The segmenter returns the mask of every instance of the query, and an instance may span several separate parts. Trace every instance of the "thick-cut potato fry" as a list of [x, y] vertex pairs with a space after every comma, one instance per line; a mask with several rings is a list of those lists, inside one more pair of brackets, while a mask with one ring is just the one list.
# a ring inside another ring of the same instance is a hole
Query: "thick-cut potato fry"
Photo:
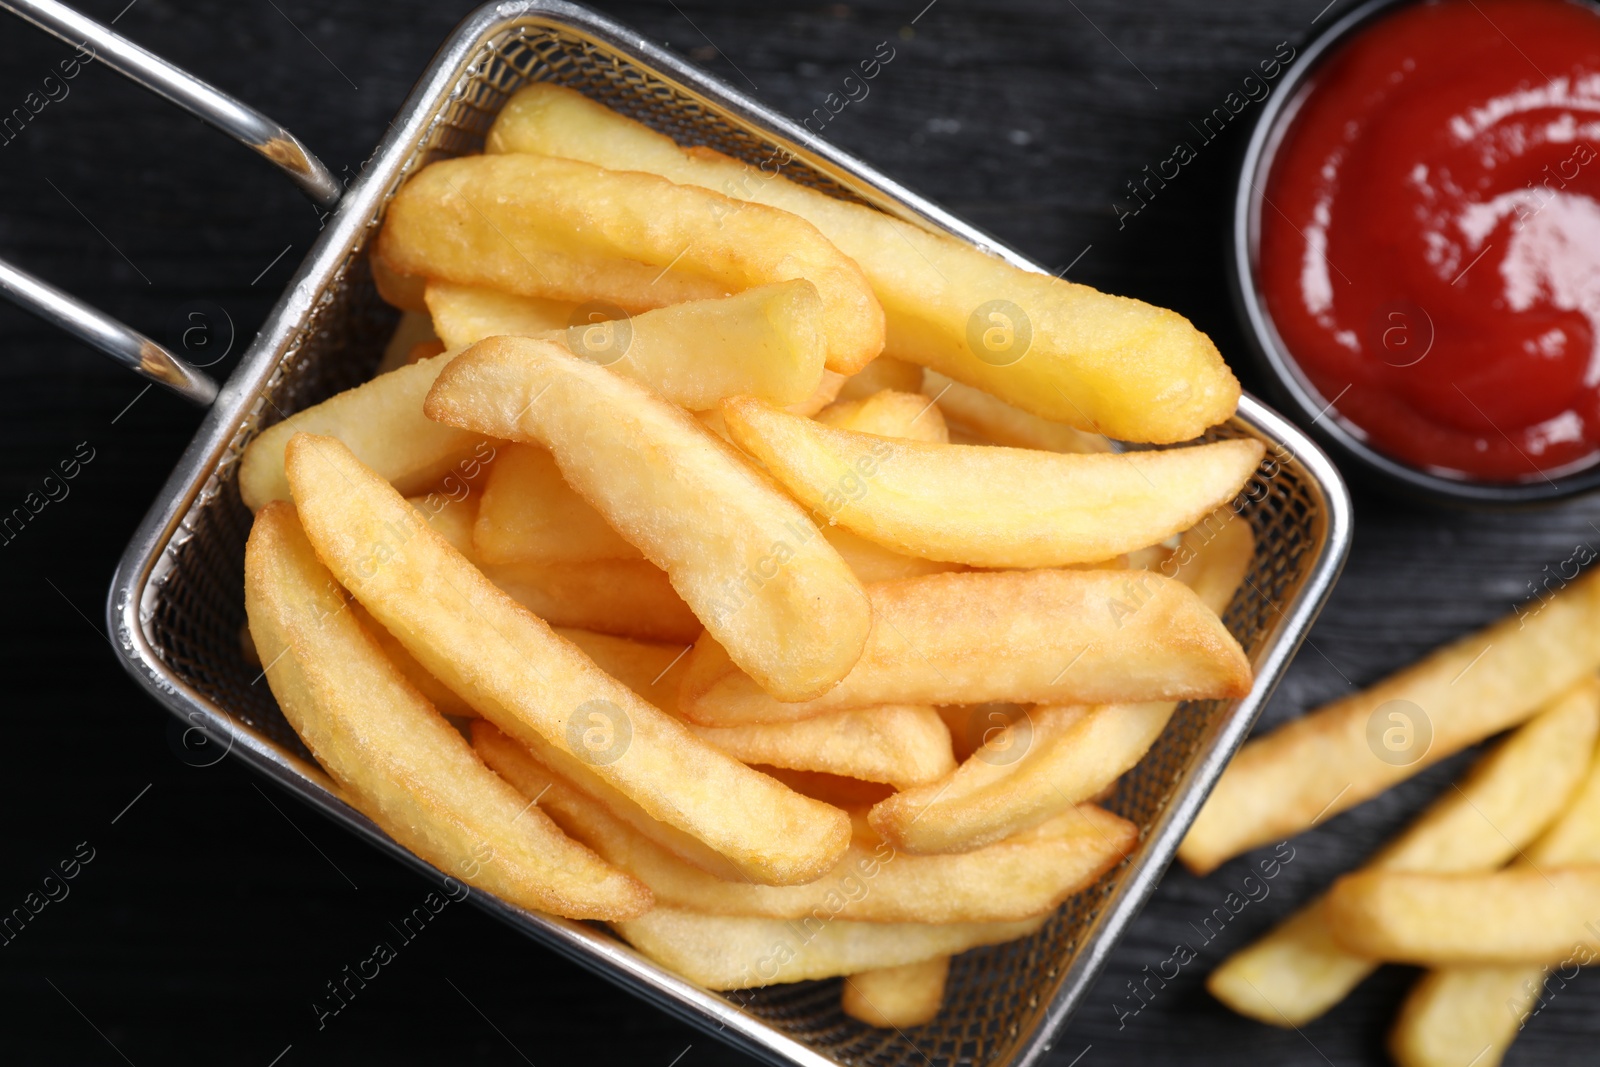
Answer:
[[261, 432], [248, 444], [240, 461], [239, 486], [244, 503], [255, 511], [271, 500], [289, 500], [289, 488], [284, 473], [284, 449], [291, 436], [303, 432], [337, 437], [365, 463], [405, 495], [424, 490], [454, 471], [470, 482], [495, 454], [495, 447], [483, 435], [431, 421], [422, 413], [423, 402], [438, 375], [453, 357], [449, 353], [387, 373], [295, 414]]
[[978, 947], [1015, 940], [1034, 934], [1044, 923], [1044, 917], [1004, 923], [867, 923], [844, 920], [795, 920], [708, 915], [660, 905], [641, 917], [612, 924], [622, 938], [645, 956], [694, 983], [713, 990], [741, 989], [832, 977], [921, 962]]
[[691, 416], [642, 388], [545, 341], [500, 337], [476, 344], [439, 378], [424, 407], [429, 417], [460, 427], [493, 427], [496, 434], [549, 448], [567, 482], [650, 561], [665, 570], [679, 594], [740, 665], [770, 691], [788, 700], [810, 699], [832, 687], [858, 659], [870, 625], [870, 609], [860, 583], [801, 508], [779, 492]]
[[[1476, 967], [1458, 967], [1429, 971], [1409, 993], [1389, 1037], [1388, 1047], [1400, 1067], [1455, 1067], [1470, 1062], [1475, 1067], [1497, 1067], [1539, 997], [1548, 972], [1539, 964]], [[1600, 864], [1600, 757], [1598, 753], [1583, 783], [1560, 818], [1524, 854], [1525, 861], [1539, 868]], [[1561, 988], [1576, 976], [1576, 968], [1595, 961], [1595, 957], [1577, 950], [1555, 969], [1554, 980]]]
[[938, 406], [920, 394], [885, 390], [862, 399], [838, 401], [816, 414], [817, 421], [835, 428], [870, 434], [936, 443], [948, 443], [948, 430]]
[[679, 706], [688, 718], [705, 726], [801, 720], [826, 711], [908, 701], [938, 705], [1009, 701], [1089, 704], [1240, 696], [1249, 691], [1252, 670], [1240, 647], [1211, 611], [1180, 583], [1147, 572], [1060, 570], [940, 573], [867, 586], [874, 622], [861, 659], [839, 684], [817, 699], [787, 703], [777, 700], [736, 667], [708, 631], [692, 651]]
[[[1246, 744], [1225, 771], [1179, 849], [1179, 858], [1192, 870], [1203, 875], [1239, 852], [1301, 832], [1317, 820], [1349, 809], [1454, 752], [1527, 719], [1543, 705], [1600, 667], [1600, 573], [1599, 569], [1567, 585], [1526, 618], [1513, 616], [1449, 644], [1366, 690], [1327, 705]], [[1422, 726], [1431, 732], [1431, 745], [1413, 759], [1404, 751], [1393, 762], [1379, 757], [1368, 736], [1373, 724], [1386, 728], [1391, 722], [1408, 724], [1415, 741]]]
[[839, 865], [807, 885], [767, 886], [718, 876], [687, 862], [618, 815], [548, 763], [483, 723], [473, 724], [473, 744], [485, 761], [575, 838], [653, 889], [660, 904], [703, 913], [794, 919], [819, 918], [869, 922], [943, 922], [1010, 921], [1044, 914], [1124, 859], [1138, 841], [1135, 825], [1092, 806], [1074, 809], [1033, 830], [984, 849], [945, 857], [902, 856], [880, 841], [862, 821]]
[[644, 913], [653, 903], [649, 890], [564, 835], [542, 812], [528, 812], [517, 793], [486, 769], [457, 733], [403, 677], [353, 615], [329, 571], [316, 558], [289, 504], [278, 502], [259, 512], [246, 547], [246, 606], [254, 642], [267, 663], [266, 679], [286, 718], [353, 803], [398, 842], [448, 874], [520, 906], [581, 918], [623, 918]]
[[1555, 964], [1582, 951], [1590, 961], [1600, 957], [1600, 866], [1540, 869], [1522, 866], [1487, 874], [1440, 874], [1369, 869], [1344, 876], [1335, 883], [1327, 898], [1326, 919], [1337, 943], [1350, 952], [1376, 960], [1430, 966], [1474, 964]]
[[694, 411], [714, 408], [724, 397], [753, 394], [781, 406], [806, 402], [821, 384], [824, 356], [821, 301], [810, 281], [798, 279], [752, 289], [724, 298], [691, 302], [627, 315], [619, 309], [577, 308], [567, 304], [438, 281], [428, 283], [428, 302], [446, 346], [460, 349], [492, 336], [527, 336], [558, 342], [577, 354], [645, 385], [664, 398]]
[[864, 583], [879, 582], [945, 572], [962, 569], [959, 565], [904, 555], [865, 539], [841, 526], [822, 526], [821, 533], [845, 561], [859, 580]]
[[978, 566], [1005, 567], [1050, 567], [1104, 560], [1182, 532], [1234, 497], [1255, 471], [1265, 451], [1260, 441], [1240, 439], [1174, 449], [1116, 454], [1063, 454], [1031, 450], [898, 440], [838, 429], [783, 413], [754, 398], [739, 397], [723, 402], [722, 412], [733, 441], [756, 458], [801, 501], [821, 515], [883, 545], [908, 554]]
[[575, 563], [606, 559], [642, 559], [642, 554], [611, 527], [592, 506], [567, 484], [551, 454], [546, 449], [524, 444], [511, 444], [503, 449], [485, 482], [473, 536], [475, 554], [486, 563]]
[[[1427, 972], [1406, 996], [1386, 1045], [1398, 1067], [1497, 1067], [1539, 998], [1547, 970], [1538, 964], [1442, 968]], [[1568, 979], [1577, 975], [1575, 965]]]
[[[1562, 811], [1590, 768], [1600, 721], [1600, 683], [1588, 679], [1520, 728], [1482, 760], [1456, 788], [1446, 791], [1421, 817], [1369, 861], [1370, 869], [1444, 873], [1491, 870], [1515, 856]], [[1321, 898], [1249, 946], [1231, 955], [1207, 978], [1207, 989], [1231, 1009], [1271, 1025], [1301, 1026], [1332, 1008], [1378, 965], [1341, 949], [1327, 927]]]
[[459, 284], [441, 279], [427, 281], [425, 299], [435, 332], [448, 349], [461, 350], [487, 337], [499, 335], [538, 336], [566, 332], [578, 307], [575, 303], [514, 294], [483, 286]]
[[[962, 764], [948, 779], [895, 794], [874, 807], [870, 817], [876, 829], [900, 848], [919, 853], [954, 851], [1000, 839], [1100, 793], [1142, 758], [1165, 727], [1177, 705], [1170, 702], [1094, 706], [1044, 705], [999, 720], [978, 753], [962, 755]], [[1214, 527], [1210, 519], [1185, 535], [1171, 569], [1213, 612], [1224, 610], [1242, 580], [1254, 551], [1248, 523], [1238, 520]]]
[[500, 589], [552, 626], [574, 627], [647, 641], [692, 642], [703, 632], [703, 625], [674, 589], [666, 573], [646, 560], [601, 560], [572, 564], [484, 564], [480, 570]]
[[488, 152], [535, 152], [584, 160], [600, 166], [649, 170], [677, 182], [712, 188], [734, 198], [775, 206], [808, 219], [863, 269], [885, 309], [888, 355], [929, 366], [1044, 417], [1125, 440], [1170, 443], [1188, 440], [1234, 413], [1240, 388], [1209, 339], [1176, 313], [1013, 266], [970, 245], [857, 204], [847, 203], [705, 149], [680, 150], [671, 140], [568, 89], [541, 83], [523, 88], [505, 105], [489, 133]]
[[801, 796], [700, 742], [681, 723], [638, 698], [540, 620], [492, 585], [471, 563], [424, 523], [400, 496], [336, 440], [297, 434], [286, 450], [287, 473], [307, 536], [332, 572], [426, 669], [502, 729], [528, 744], [533, 737], [590, 764], [593, 771], [657, 818], [705, 841], [752, 878], [782, 884], [808, 881], [831, 867], [848, 843], [848, 820], [842, 812]]
[[611, 302], [632, 312], [714, 297], [802, 277], [814, 285], [825, 312], [821, 323], [828, 367], [845, 375], [856, 372], [881, 353], [884, 342], [883, 313], [861, 269], [808, 222], [792, 214], [632, 170], [609, 170], [571, 159], [519, 154], [461, 157], [432, 163], [409, 181], [391, 201], [378, 242], [379, 255], [393, 269], [558, 300]]
[[934, 708], [923, 706], [889, 705], [829, 713], [797, 722], [720, 727], [690, 726], [694, 733], [712, 745], [747, 764], [765, 764], [788, 769], [822, 772], [874, 782], [882, 782], [904, 789], [939, 780], [955, 770], [950, 733]]
[[949, 422], [956, 423], [994, 444], [1066, 453], [1095, 453], [1112, 451], [1111, 442], [1101, 434], [1086, 432], [1061, 422], [1050, 421], [1016, 407], [983, 390], [964, 384], [935, 371], [924, 369], [919, 391], [939, 404]]
[[381, 375], [412, 362], [410, 355], [419, 344], [438, 341], [430, 317], [424, 312], [407, 311], [403, 313], [379, 363], [375, 376]]
[[685, 663], [691, 644], [666, 644], [641, 641], [581, 629], [557, 627], [556, 632], [579, 647], [601, 668], [653, 705], [670, 714], [677, 715], [677, 699]]
[[427, 280], [424, 276], [401, 274], [389, 268], [377, 254], [368, 257], [375, 286], [381, 298], [391, 305], [406, 312], [427, 315], [428, 311], [424, 297], [425, 287]]
[[362, 627], [373, 639], [395, 668], [441, 714], [462, 718], [474, 718], [477, 714], [473, 708], [429, 672], [380, 624], [356, 601], [351, 600], [348, 607]]
[[920, 392], [925, 370], [916, 364], [887, 357], [879, 357], [845, 381], [838, 396], [839, 400], [863, 400], [883, 390], [912, 393]]
[[924, 962], [862, 972], [844, 978], [840, 1009], [847, 1015], [873, 1027], [901, 1029], [921, 1025], [933, 1020], [941, 1007], [950, 964], [949, 957], [938, 957]]

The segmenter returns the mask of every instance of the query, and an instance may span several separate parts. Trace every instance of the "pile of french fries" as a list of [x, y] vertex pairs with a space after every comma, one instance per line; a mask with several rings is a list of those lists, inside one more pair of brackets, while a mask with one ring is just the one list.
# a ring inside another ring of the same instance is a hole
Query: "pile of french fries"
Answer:
[[1108, 441], [1187, 442], [1234, 412], [1239, 387], [1207, 339], [1176, 314], [1012, 267], [967, 245], [649, 130], [570, 91], [536, 84], [515, 96], [491, 129], [487, 154], [438, 162], [417, 173], [392, 201], [371, 261], [381, 293], [406, 313], [376, 378], [261, 431], [240, 460], [239, 489], [255, 517], [244, 566], [250, 639], [284, 714], [346, 797], [402, 845], [454, 877], [529, 909], [606, 922], [640, 952], [711, 990], [844, 976], [843, 1010], [874, 1026], [910, 1027], [938, 1013], [951, 954], [1032, 934], [1059, 904], [1123, 860], [1137, 844], [1138, 828], [1093, 803], [1146, 753], [1181, 700], [1236, 697], [1250, 690], [1251, 664], [1218, 618], [1243, 580], [1255, 547], [1235, 501], [1263, 457], [1249, 439], [1119, 454]]
[[1579, 966], [1600, 960], [1600, 752], [1600, 573], [1591, 573], [1555, 593], [1535, 612], [1520, 613], [1458, 640], [1363, 692], [1336, 701], [1247, 744], [1224, 774], [1180, 849], [1179, 858], [1201, 875], [1258, 844], [1293, 835], [1388, 788], [1416, 771], [1508, 728], [1510, 732], [1398, 837], [1264, 937], [1229, 957], [1208, 977], [1208, 990], [1231, 1009], [1274, 1026], [1299, 1027], [1328, 1011], [1383, 962], [1428, 968], [1406, 999], [1389, 1038], [1390, 1055], [1403, 1067], [1495, 1067], [1539, 1004], [1547, 980], [1557, 989], [1575, 977]]

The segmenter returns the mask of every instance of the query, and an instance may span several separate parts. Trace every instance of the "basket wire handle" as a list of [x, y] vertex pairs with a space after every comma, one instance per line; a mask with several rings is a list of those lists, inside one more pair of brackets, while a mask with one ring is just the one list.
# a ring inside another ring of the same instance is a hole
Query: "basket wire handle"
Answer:
[[[55, 0], [0, 0], [1, 7], [72, 45], [91, 50], [95, 59], [240, 141], [286, 173], [309, 198], [322, 207], [331, 208], [339, 201], [342, 190], [336, 177], [288, 131], [268, 117], [157, 56], [96, 21]], [[215, 382], [153, 340], [20, 269], [0, 259], [0, 294], [93, 346], [135, 372], [201, 406], [210, 406], [218, 392]]]

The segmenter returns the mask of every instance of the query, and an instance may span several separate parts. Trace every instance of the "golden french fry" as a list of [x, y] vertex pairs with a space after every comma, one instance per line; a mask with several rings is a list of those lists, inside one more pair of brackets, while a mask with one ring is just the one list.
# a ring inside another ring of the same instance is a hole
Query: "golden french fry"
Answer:
[[1449, 644], [1366, 690], [1331, 703], [1246, 744], [1225, 771], [1179, 849], [1179, 857], [1192, 870], [1203, 875], [1241, 851], [1300, 832], [1317, 820], [1344, 811], [1456, 751], [1529, 718], [1537, 709], [1600, 667], [1600, 570], [1571, 583], [1524, 617], [1513, 616]]
[[[843, 375], [825, 368], [821, 380], [811, 395], [801, 402], [786, 406], [784, 410], [799, 416], [811, 417], [828, 405], [834, 402], [847, 378]], [[720, 410], [714, 409], [697, 413], [705, 423], [726, 440], [725, 426], [722, 422]]]
[[981, 946], [1015, 940], [1035, 933], [1046, 920], [1042, 917], [1006, 923], [866, 923], [844, 920], [795, 920], [708, 915], [660, 905], [641, 917], [612, 924], [621, 937], [645, 956], [694, 983], [713, 990], [741, 989], [831, 977], [926, 961]]
[[535, 738], [587, 763], [594, 772], [657, 818], [695, 836], [731, 860], [751, 878], [782, 884], [808, 881], [831, 867], [848, 844], [848, 819], [842, 812], [799, 795], [700, 742], [678, 721], [645, 703], [496, 587], [423, 521], [399, 495], [335, 439], [305, 434], [292, 438], [286, 451], [287, 473], [307, 536], [332, 572], [426, 669], [496, 725], [526, 743]]
[[[1600, 721], [1600, 683], [1587, 679], [1519, 729], [1475, 765], [1465, 780], [1446, 792], [1403, 833], [1370, 859], [1368, 869], [1442, 873], [1491, 870], [1520, 853], [1562, 811], [1590, 768]], [[1326, 920], [1324, 900], [1318, 899], [1259, 940], [1230, 956], [1207, 978], [1207, 989], [1231, 1009], [1274, 1026], [1301, 1026], [1332, 1008], [1377, 966], [1376, 962], [1344, 951], [1335, 940]]]
[[[1539, 998], [1549, 972], [1540, 965], [1509, 965], [1505, 966], [1456, 967], [1430, 971], [1409, 993], [1389, 1037], [1389, 1048], [1400, 1067], [1455, 1067], [1470, 1060], [1477, 1067], [1497, 1067]], [[1596, 754], [1585, 779], [1559, 819], [1525, 851], [1524, 861], [1539, 868], [1600, 864], [1600, 754]], [[1559, 988], [1577, 976], [1577, 967], [1587, 961], [1582, 951], [1576, 951], [1551, 970]]]
[[1023, 271], [974, 247], [858, 204], [847, 203], [707, 150], [681, 150], [668, 138], [564, 88], [541, 82], [522, 89], [508, 101], [489, 132], [488, 152], [537, 152], [583, 160], [598, 166], [652, 171], [676, 182], [706, 187], [744, 201], [772, 205], [807, 219], [865, 271], [886, 314], [888, 355], [929, 366], [1041, 416], [1124, 440], [1169, 443], [1189, 440], [1234, 413], [1240, 388], [1211, 341], [1178, 314], [1049, 276]]
[[410, 355], [417, 345], [437, 340], [430, 317], [424, 312], [406, 311], [401, 316], [394, 333], [385, 348], [384, 354], [375, 372], [375, 376], [381, 375], [412, 362]]
[[725, 298], [678, 304], [629, 316], [616, 309], [576, 308], [567, 304], [438, 281], [428, 283], [428, 302], [446, 346], [460, 349], [492, 336], [527, 336], [558, 342], [576, 354], [645, 385], [664, 398], [692, 410], [712, 409], [726, 396], [753, 395], [783, 406], [809, 401], [821, 383], [824, 358], [821, 301], [810, 281], [799, 279], [751, 289]]
[[1031, 450], [898, 440], [838, 429], [783, 413], [754, 398], [738, 397], [723, 402], [722, 412], [734, 442], [754, 456], [806, 506], [869, 539], [908, 554], [977, 566], [1050, 567], [1103, 560], [1179, 533], [1233, 498], [1256, 470], [1265, 450], [1258, 440], [1232, 440], [1174, 449], [1116, 454], [1063, 454]]
[[[1406, 997], [1388, 1040], [1388, 1050], [1398, 1067], [1499, 1067], [1506, 1049], [1512, 1044], [1525, 1018], [1539, 1000], [1547, 969], [1538, 965], [1507, 965], [1499, 966], [1457, 967], [1428, 971]], [[1566, 979], [1577, 977], [1575, 960]]]
[[924, 370], [919, 390], [939, 404], [949, 421], [958, 424], [991, 443], [1013, 447], [1037, 449], [1065, 453], [1094, 453], [1111, 451], [1111, 442], [1100, 434], [1086, 432], [1061, 422], [1050, 421], [1016, 407], [987, 392], [962, 383], [932, 370]]
[[1580, 953], [1586, 963], [1600, 958], [1600, 866], [1543, 869], [1519, 867], [1491, 873], [1441, 874], [1368, 869], [1341, 877], [1327, 896], [1326, 919], [1337, 943], [1348, 951], [1374, 960], [1432, 966], [1531, 964], [1552, 965]]
[[246, 448], [240, 461], [239, 486], [244, 503], [255, 511], [271, 500], [289, 500], [289, 488], [284, 473], [284, 448], [295, 433], [306, 432], [339, 438], [364, 462], [404, 494], [420, 492], [454, 472], [470, 483], [495, 453], [495, 446], [480, 434], [433, 422], [423, 414], [422, 403], [435, 380], [452, 357], [448, 353], [380, 376], [293, 415], [259, 433]]
[[648, 642], [575, 628], [557, 628], [556, 632], [576, 645], [606, 672], [653, 705], [670, 714], [677, 715], [677, 698], [685, 662], [692, 644], [669, 644]]
[[485, 564], [480, 568], [485, 576], [514, 600], [553, 626], [573, 627], [648, 641], [692, 643], [704, 630], [701, 622], [673, 588], [667, 574], [646, 560], [601, 560], [571, 564]]
[[936, 443], [948, 443], [948, 431], [938, 405], [919, 394], [884, 390], [865, 398], [838, 401], [816, 414], [816, 421], [836, 428], [862, 433]]
[[642, 554], [611, 527], [592, 506], [567, 484], [549, 451], [527, 444], [512, 444], [503, 448], [486, 480], [472, 539], [476, 555], [486, 563], [576, 563], [607, 559], [642, 559]]
[[1249, 691], [1252, 673], [1244, 653], [1210, 610], [1182, 584], [1148, 572], [1061, 570], [947, 573], [868, 585], [873, 621], [866, 647], [856, 665], [837, 686], [816, 699], [786, 703], [774, 698], [734, 664], [708, 631], [692, 651], [679, 706], [688, 718], [708, 727], [798, 720], [829, 711], [906, 701], [937, 705], [1009, 701], [1089, 704], [1240, 696]]
[[[1041, 706], [1030, 709], [987, 710], [978, 731], [964, 730], [969, 737], [981, 732], [985, 740], [948, 779], [895, 794], [875, 806], [870, 816], [876, 829], [899, 847], [918, 853], [953, 851], [1000, 839], [1100, 793], [1142, 758], [1165, 727], [1177, 705], [1167, 702], [1090, 706]], [[1184, 535], [1169, 572], [1195, 589], [1199, 599], [1216, 613], [1226, 607], [1244, 576], [1254, 550], [1248, 522], [1214, 517]]]
[[564, 332], [571, 324], [579, 306], [575, 303], [514, 294], [484, 286], [459, 284], [441, 279], [432, 279], [426, 283], [424, 297], [434, 330], [447, 349], [461, 350], [487, 337], [499, 335], [540, 336]]
[[1230, 508], [1220, 509], [1183, 534], [1176, 549], [1158, 564], [1157, 569], [1189, 586], [1219, 616], [1223, 615], [1244, 582], [1254, 558], [1255, 540], [1249, 523]]
[[873, 1027], [901, 1029], [924, 1024], [936, 1017], [941, 1007], [950, 964], [949, 957], [938, 957], [923, 962], [862, 972], [844, 978], [840, 1009], [847, 1015]]
[[757, 769], [777, 779], [796, 791], [834, 806], [848, 809], [864, 809], [892, 794], [894, 790], [891, 786], [820, 772], [798, 771], [764, 765], [754, 765]]
[[949, 731], [933, 707], [888, 705], [825, 714], [797, 722], [720, 727], [691, 726], [691, 730], [703, 740], [745, 763], [827, 773], [874, 782], [884, 782], [902, 790], [942, 779], [956, 768]]
[[1074, 809], [1033, 830], [987, 848], [957, 855], [925, 857], [902, 856], [879, 840], [862, 821], [838, 866], [807, 885], [770, 886], [712, 874], [674, 854], [654, 833], [643, 831], [535, 752], [530, 753], [486, 723], [473, 724], [473, 744], [485, 761], [525, 796], [539, 798], [539, 807], [567, 832], [652, 888], [660, 904], [703, 913], [796, 919], [815, 916], [862, 922], [1005, 922], [1044, 914], [1124, 859], [1138, 841], [1135, 825], [1092, 806]]
[[430, 417], [456, 426], [495, 427], [496, 434], [549, 448], [567, 482], [650, 561], [665, 570], [679, 594], [740, 665], [772, 692], [796, 700], [818, 696], [844, 676], [860, 655], [870, 623], [869, 607], [860, 583], [801, 508], [757, 474], [691, 416], [642, 388], [545, 341], [500, 337], [476, 344], [440, 376], [424, 407]]
[[823, 535], [844, 560], [859, 580], [864, 583], [879, 582], [945, 572], [962, 569], [960, 565], [905, 555], [879, 545], [860, 536], [841, 526], [825, 526], [820, 528]]
[[380, 624], [358, 602], [352, 601], [347, 606], [362, 627], [373, 639], [394, 667], [439, 713], [460, 718], [474, 718], [477, 713], [472, 707], [430, 673]]
[[433, 163], [411, 178], [390, 203], [378, 242], [379, 256], [394, 270], [558, 300], [611, 302], [628, 311], [649, 310], [801, 278], [814, 285], [824, 310], [821, 326], [829, 369], [854, 374], [879, 354], [884, 344], [883, 312], [859, 267], [798, 216], [634, 170], [609, 170], [568, 158], [518, 154], [461, 157]]
[[519, 795], [485, 768], [461, 737], [405, 679], [352, 614], [331, 573], [317, 560], [290, 505], [277, 501], [258, 513], [246, 549], [246, 608], [255, 645], [266, 658], [266, 679], [286, 718], [354, 804], [399, 843], [450, 875], [520, 906], [581, 918], [622, 918], [647, 912], [653, 902], [649, 890], [568, 838], [541, 812], [527, 812]]
[[389, 304], [406, 312], [427, 315], [428, 311], [424, 297], [424, 291], [427, 279], [423, 276], [401, 274], [389, 268], [377, 254], [369, 256], [373, 280], [380, 297]]
[[924, 369], [917, 365], [888, 357], [880, 356], [845, 381], [838, 396], [839, 400], [858, 400], [865, 399], [883, 390], [911, 393], [919, 392], [922, 388]]

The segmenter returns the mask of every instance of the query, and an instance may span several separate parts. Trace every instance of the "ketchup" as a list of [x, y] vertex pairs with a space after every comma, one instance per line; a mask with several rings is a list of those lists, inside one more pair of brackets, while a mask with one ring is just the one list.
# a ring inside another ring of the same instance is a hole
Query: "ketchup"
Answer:
[[1594, 461], [1600, 449], [1600, 10], [1569, 0], [1437, 0], [1402, 8], [1359, 32], [1315, 72], [1276, 154], [1262, 205], [1259, 283], [1280, 335], [1300, 367], [1349, 428], [1377, 449], [1413, 466], [1477, 481], [1533, 480]]

